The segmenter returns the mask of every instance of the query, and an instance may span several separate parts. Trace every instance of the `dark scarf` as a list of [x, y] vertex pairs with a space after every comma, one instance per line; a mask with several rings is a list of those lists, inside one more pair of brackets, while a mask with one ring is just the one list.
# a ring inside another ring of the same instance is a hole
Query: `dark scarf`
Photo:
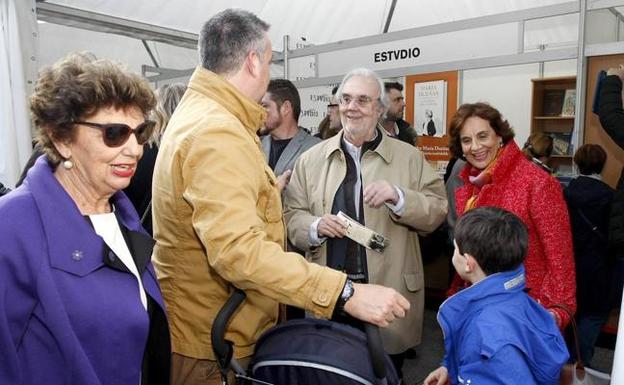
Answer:
[[[355, 242], [350, 239], [346, 238], [328, 238], [327, 245], [327, 265], [334, 269], [346, 272], [349, 275], [362, 282], [368, 282], [368, 276], [366, 258], [366, 251], [364, 247]], [[334, 197], [331, 213], [335, 215], [340, 211], [342, 211], [361, 224], [365, 225], [362, 190], [363, 192], [364, 185], [359, 192], [360, 196], [359, 203], [359, 216], [355, 209], [355, 198], [353, 194], [355, 184], [361, 176], [357, 174], [357, 170], [355, 162], [350, 155], [346, 148], [343, 137], [341, 143], [341, 149], [345, 156], [347, 168], [347, 172]], [[377, 135], [372, 141], [363, 143], [360, 158], [368, 151], [374, 151], [382, 140], [382, 135], [377, 129]]]

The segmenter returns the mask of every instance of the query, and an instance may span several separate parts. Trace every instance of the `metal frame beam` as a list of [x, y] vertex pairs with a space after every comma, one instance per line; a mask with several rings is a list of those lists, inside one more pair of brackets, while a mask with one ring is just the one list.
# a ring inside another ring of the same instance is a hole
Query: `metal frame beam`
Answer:
[[[382, 34], [340, 41], [326, 44], [307, 47], [295, 50], [289, 51], [289, 57], [292, 58], [308, 56], [328, 52], [399, 40], [413, 38], [419, 36], [434, 35], [463, 30], [517, 22], [523, 22], [527, 20], [558, 16], [580, 12], [578, 0], [564, 3], [554, 5], [479, 17], [463, 20], [438, 24]], [[273, 60], [283, 59], [283, 54], [280, 52], [279, 56], [275, 55]]]
[[146, 40], [159, 42], [176, 46], [193, 49], [197, 49], [198, 36], [197, 34], [186, 32], [154, 25], [93, 12], [82, 10], [75, 8], [42, 2], [37, 2], [37, 18], [41, 21], [99, 32], [111, 33], [141, 40]]

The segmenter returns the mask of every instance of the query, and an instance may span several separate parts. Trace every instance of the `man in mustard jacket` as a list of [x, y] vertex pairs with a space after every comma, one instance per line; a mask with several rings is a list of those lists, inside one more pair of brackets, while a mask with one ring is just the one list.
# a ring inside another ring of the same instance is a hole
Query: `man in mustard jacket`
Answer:
[[266, 91], [272, 53], [267, 24], [249, 12], [241, 10], [226, 10], [214, 16], [203, 26], [199, 40], [200, 65], [191, 77], [187, 91], [172, 116], [162, 141], [154, 173], [153, 196], [154, 234], [157, 242], [154, 251], [154, 262], [168, 311], [172, 341], [172, 384], [221, 384], [210, 339], [210, 330], [214, 318], [235, 286], [244, 290], [248, 297], [229, 324], [225, 338], [234, 342], [234, 353], [237, 358], [249, 357], [260, 334], [277, 323], [279, 302], [304, 308], [320, 317], [330, 317], [336, 306], [359, 319], [385, 327], [397, 317], [403, 317], [411, 305], [396, 290], [375, 285], [352, 285], [344, 273], [307, 262], [298, 254], [284, 252], [285, 236], [281, 199], [275, 176], [266, 163], [256, 131], [264, 123], [265, 111], [258, 103]]
[[[299, 158], [284, 194], [285, 210], [289, 239], [297, 247], [306, 251], [312, 261], [346, 272], [351, 280], [363, 280], [394, 288], [411, 302], [411, 310], [406, 317], [393, 323], [381, 332], [384, 345], [400, 375], [405, 351], [420, 343], [424, 305], [423, 272], [418, 232], [431, 232], [444, 221], [447, 210], [447, 202], [443, 181], [428, 164], [422, 153], [412, 145], [390, 138], [377, 122], [384, 109], [385, 98], [383, 81], [373, 72], [366, 69], [355, 69], [345, 76], [338, 92], [339, 108], [343, 129], [339, 134], [310, 149]], [[389, 239], [389, 243], [381, 253], [367, 248], [345, 237], [346, 231], [344, 221], [336, 215], [340, 211]]]

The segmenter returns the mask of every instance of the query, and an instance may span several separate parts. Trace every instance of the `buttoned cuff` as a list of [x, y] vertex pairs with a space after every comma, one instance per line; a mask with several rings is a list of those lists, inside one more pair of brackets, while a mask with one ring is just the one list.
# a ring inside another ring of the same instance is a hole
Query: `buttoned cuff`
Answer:
[[310, 246], [313, 247], [317, 247], [321, 245], [326, 239], [326, 237], [319, 237], [318, 232], [318, 226], [320, 222], [321, 218], [319, 217], [313, 222], [311, 224], [309, 228], [309, 236], [308, 241]]
[[398, 202], [394, 205], [390, 203], [386, 202], [385, 203], [386, 206], [396, 215], [400, 217], [404, 213], [405, 209], [405, 196], [403, 192], [398, 186], [394, 186], [395, 189], [399, 197]]

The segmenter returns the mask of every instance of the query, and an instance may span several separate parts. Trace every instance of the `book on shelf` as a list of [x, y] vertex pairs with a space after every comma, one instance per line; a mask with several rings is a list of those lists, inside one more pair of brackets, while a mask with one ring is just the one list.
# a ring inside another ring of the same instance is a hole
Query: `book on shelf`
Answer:
[[575, 115], [576, 89], [566, 89], [565, 91], [562, 108], [561, 112], [561, 116], [565, 116], [570, 117]]
[[571, 142], [572, 136], [572, 132], [566, 133], [551, 133], [550, 135], [553, 140], [553, 148], [552, 155], [559, 156], [564, 156], [572, 154], [572, 146]]
[[560, 116], [562, 112], [566, 90], [562, 89], [546, 89], [543, 94], [543, 116]]

